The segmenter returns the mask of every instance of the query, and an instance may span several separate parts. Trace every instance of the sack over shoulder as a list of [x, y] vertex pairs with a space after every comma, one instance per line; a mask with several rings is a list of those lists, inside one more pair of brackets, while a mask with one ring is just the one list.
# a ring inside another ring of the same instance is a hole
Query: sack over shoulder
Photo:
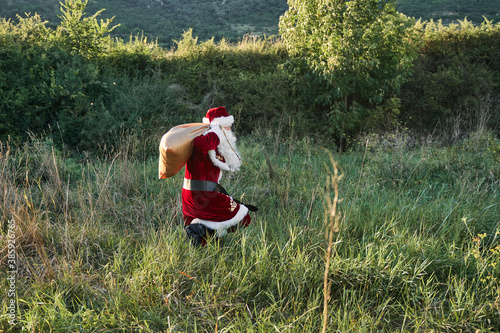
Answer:
[[190, 123], [173, 127], [165, 134], [163, 136], [160, 142], [159, 149], [160, 154], [159, 159], [159, 179], [163, 179], [171, 177], [178, 173], [186, 163], [190, 157], [193, 151], [193, 141], [197, 136], [201, 135], [209, 128], [210, 124], [198, 123]]

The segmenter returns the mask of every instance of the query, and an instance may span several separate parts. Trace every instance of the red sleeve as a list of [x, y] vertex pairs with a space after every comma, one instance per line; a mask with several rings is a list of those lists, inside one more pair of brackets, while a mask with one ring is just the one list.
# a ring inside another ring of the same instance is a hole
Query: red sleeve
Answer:
[[210, 132], [205, 135], [203, 135], [199, 136], [194, 139], [194, 149], [200, 151], [200, 152], [205, 154], [210, 150], [215, 150], [219, 144], [220, 142], [219, 138], [218, 138], [217, 134], [213, 133], [214, 132]]

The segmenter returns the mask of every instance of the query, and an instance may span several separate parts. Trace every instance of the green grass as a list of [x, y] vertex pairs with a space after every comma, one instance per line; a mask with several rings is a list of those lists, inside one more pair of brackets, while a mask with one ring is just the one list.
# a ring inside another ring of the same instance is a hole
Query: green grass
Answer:
[[[157, 156], [138, 158], [125, 154], [104, 153], [99, 159], [88, 156], [73, 157], [54, 148], [49, 139], [33, 139], [23, 147], [9, 148], [4, 143], [0, 151], [0, 216], [4, 225], [11, 219], [16, 220], [16, 249], [19, 271], [16, 277], [17, 303], [17, 325], [12, 327], [6, 318], [7, 302], [1, 304], [0, 331], [67, 332], [318, 332], [322, 324], [326, 239], [324, 195], [334, 195], [326, 180], [331, 166], [328, 154], [306, 139], [299, 141], [263, 133], [259, 138], [243, 138], [239, 143], [246, 163], [238, 174], [224, 176], [222, 182], [229, 192], [261, 208], [253, 217], [251, 226], [201, 248], [193, 248], [186, 239], [181, 226], [181, 174], [164, 181], [157, 180]], [[500, 212], [499, 167], [496, 150], [499, 141], [483, 132], [452, 147], [442, 147], [436, 144], [409, 146], [404, 144], [362, 143], [360, 149], [342, 153], [331, 150], [344, 175], [339, 184], [341, 222], [340, 231], [335, 234], [329, 274], [331, 286], [327, 325], [330, 332], [396, 331], [472, 332], [500, 331], [500, 289], [498, 281], [500, 262], [499, 232]], [[7, 236], [2, 232], [0, 241], [2, 268], [7, 264]], [[1, 300], [7, 300], [7, 275], [2, 273]]]

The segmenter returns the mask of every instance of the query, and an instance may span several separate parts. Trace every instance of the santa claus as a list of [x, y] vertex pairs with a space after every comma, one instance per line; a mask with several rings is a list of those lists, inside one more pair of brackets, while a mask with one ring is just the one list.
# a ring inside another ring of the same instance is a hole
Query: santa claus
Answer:
[[209, 109], [203, 122], [211, 125], [204, 134], [195, 138], [193, 143], [194, 149], [192, 154], [186, 164], [185, 175], [182, 192], [182, 208], [187, 234], [193, 243], [204, 245], [210, 236], [220, 237], [235, 230], [239, 226], [244, 227], [248, 226], [251, 220], [248, 207], [230, 196], [219, 184], [223, 171], [232, 172], [238, 171], [242, 163], [240, 155], [236, 148], [236, 138], [230, 128], [234, 121], [234, 117], [229, 115], [224, 106]]

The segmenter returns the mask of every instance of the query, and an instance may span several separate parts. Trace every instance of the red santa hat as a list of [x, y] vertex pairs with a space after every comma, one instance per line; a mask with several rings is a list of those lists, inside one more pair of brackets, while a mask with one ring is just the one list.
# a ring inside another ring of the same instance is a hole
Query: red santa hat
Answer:
[[232, 125], [234, 121], [234, 117], [229, 115], [224, 106], [219, 106], [221, 107], [212, 108], [208, 110], [205, 118], [203, 118], [203, 123], [216, 124], [223, 126], [230, 126]]

